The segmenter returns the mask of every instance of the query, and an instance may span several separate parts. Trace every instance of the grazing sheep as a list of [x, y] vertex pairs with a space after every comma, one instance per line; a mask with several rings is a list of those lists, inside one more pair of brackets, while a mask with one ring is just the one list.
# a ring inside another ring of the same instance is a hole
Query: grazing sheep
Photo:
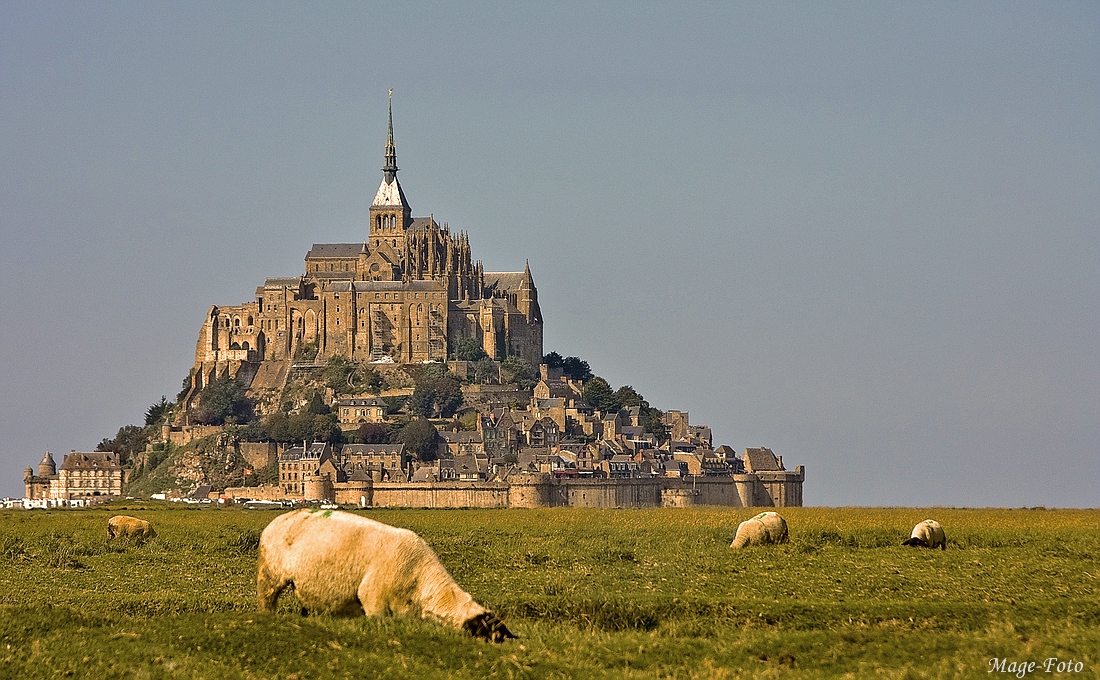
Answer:
[[497, 642], [515, 637], [498, 618], [477, 603], [455, 583], [426, 542], [413, 532], [348, 513], [336, 511], [298, 510], [278, 516], [263, 530], [260, 541], [257, 581], [258, 608], [262, 611], [273, 612], [279, 596], [288, 586], [293, 587], [305, 613], [311, 610], [349, 614], [361, 609], [367, 615], [403, 614], [416, 615], [465, 630], [474, 636]]
[[732, 548], [743, 548], [752, 545], [762, 545], [774, 543], [786, 543], [788, 539], [788, 531], [786, 522], [779, 514], [773, 511], [761, 513], [754, 517], [741, 523], [738, 527], [736, 535], [731, 545]]
[[151, 524], [147, 521], [129, 516], [119, 515], [111, 517], [108, 521], [107, 528], [108, 541], [117, 538], [133, 538], [141, 540], [152, 538], [157, 535]]
[[915, 547], [925, 547], [934, 549], [938, 547], [942, 550], [946, 550], [946, 540], [945, 533], [941, 525], [936, 521], [931, 519], [927, 519], [919, 523], [913, 528], [910, 538], [902, 543], [905, 545]]

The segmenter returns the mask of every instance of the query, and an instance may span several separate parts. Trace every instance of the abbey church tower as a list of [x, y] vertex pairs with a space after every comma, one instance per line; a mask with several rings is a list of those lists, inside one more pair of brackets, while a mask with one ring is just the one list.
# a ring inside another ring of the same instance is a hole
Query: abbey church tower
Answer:
[[373, 249], [385, 253], [393, 264], [403, 268], [405, 264], [402, 257], [405, 251], [407, 230], [412, 226], [412, 211], [400, 185], [397, 175], [396, 150], [393, 131], [392, 110], [392, 90], [388, 119], [388, 133], [384, 157], [383, 178], [370, 208], [369, 244]]
[[218, 377], [231, 376], [252, 387], [281, 387], [293, 364], [319, 365], [332, 356], [383, 363], [417, 363], [453, 359], [460, 341], [475, 340], [493, 360], [519, 356], [535, 367], [543, 355], [543, 322], [536, 288], [529, 267], [520, 272], [487, 272], [473, 256], [468, 234], [437, 222], [432, 215], [414, 218], [397, 176], [391, 93], [382, 180], [369, 210], [369, 227], [353, 243], [314, 243], [305, 257], [305, 275], [269, 278], [255, 291], [255, 301], [237, 305], [211, 307], [199, 334], [193, 382], [187, 401]]

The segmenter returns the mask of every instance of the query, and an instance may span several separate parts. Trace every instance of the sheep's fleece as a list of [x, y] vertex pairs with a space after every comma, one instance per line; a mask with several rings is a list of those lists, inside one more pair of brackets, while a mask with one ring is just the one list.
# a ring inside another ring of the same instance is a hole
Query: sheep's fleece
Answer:
[[350, 513], [328, 510], [306, 509], [284, 514], [273, 520], [263, 531], [260, 542], [257, 581], [258, 608], [262, 611], [273, 611], [281, 591], [292, 585], [305, 613], [309, 611], [350, 614], [360, 610], [369, 615], [415, 615], [466, 630], [472, 635], [496, 642], [515, 637], [498, 618], [484, 608], [456, 584], [426, 542], [412, 531], [394, 527]]
[[788, 531], [786, 522], [778, 513], [771, 511], [761, 513], [754, 517], [741, 523], [738, 527], [736, 535], [731, 545], [734, 548], [742, 548], [754, 545], [762, 545], [774, 543], [786, 543], [788, 539]]
[[124, 515], [117, 515], [112, 517], [108, 520], [107, 529], [108, 540], [121, 537], [129, 538], [144, 539], [155, 537], [156, 533], [152, 526], [148, 521]]
[[942, 550], [946, 550], [946, 540], [945, 533], [942, 527], [936, 520], [930, 519], [926, 519], [915, 526], [912, 531], [910, 539], [903, 542], [903, 545], [915, 547], [921, 547], [934, 548], [938, 547]]

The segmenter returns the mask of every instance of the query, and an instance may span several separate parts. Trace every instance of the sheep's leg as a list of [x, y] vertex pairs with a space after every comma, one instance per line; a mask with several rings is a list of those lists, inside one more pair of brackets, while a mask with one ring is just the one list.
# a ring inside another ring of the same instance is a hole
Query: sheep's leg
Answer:
[[280, 578], [273, 574], [261, 558], [257, 576], [257, 605], [259, 610], [265, 612], [274, 612], [279, 597], [290, 583], [288, 579]]
[[368, 570], [357, 589], [357, 598], [366, 616], [379, 616], [387, 614], [389, 610], [388, 598], [386, 593], [381, 591], [385, 590], [372, 578], [372, 570]]

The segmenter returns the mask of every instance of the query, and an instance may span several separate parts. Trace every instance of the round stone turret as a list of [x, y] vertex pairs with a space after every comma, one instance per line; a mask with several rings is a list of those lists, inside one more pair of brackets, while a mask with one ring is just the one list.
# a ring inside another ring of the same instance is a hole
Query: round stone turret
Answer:
[[24, 481], [27, 482], [30, 478], [34, 476], [33, 473], [33, 469], [31, 466], [27, 466], [24, 471]]
[[47, 450], [38, 466], [38, 475], [42, 477], [49, 477], [57, 474], [55, 461], [54, 461], [50, 452]]

